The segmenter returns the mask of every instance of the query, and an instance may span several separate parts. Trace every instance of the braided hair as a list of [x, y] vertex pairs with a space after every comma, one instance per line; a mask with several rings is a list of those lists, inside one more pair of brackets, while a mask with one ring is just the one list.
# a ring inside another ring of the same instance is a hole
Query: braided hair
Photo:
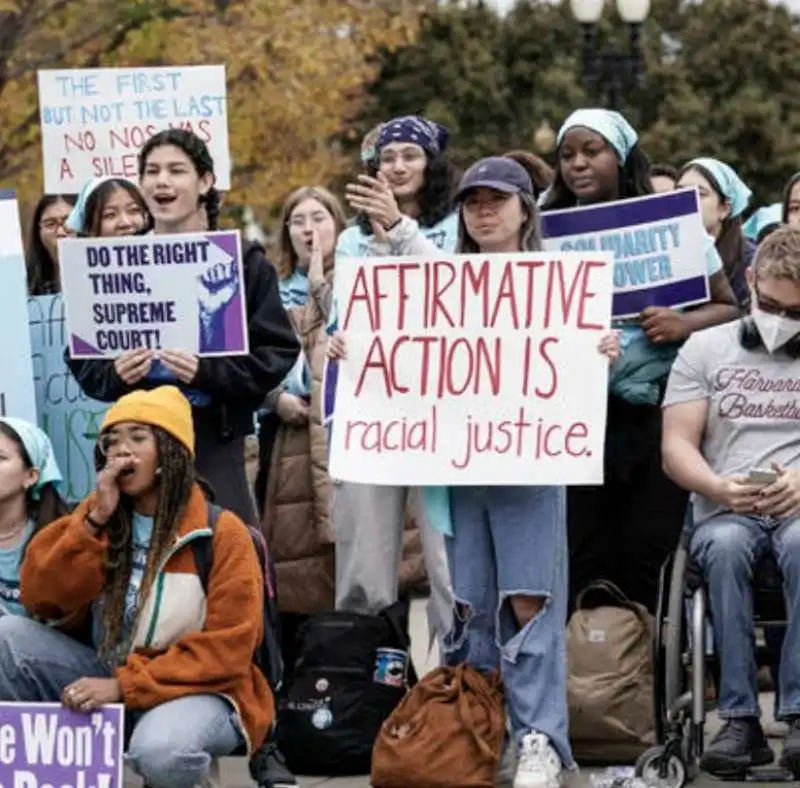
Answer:
[[[192, 459], [187, 448], [161, 428], [153, 427], [157, 449], [158, 464], [160, 469], [158, 493], [153, 530], [145, 568], [138, 594], [136, 614], [128, 636], [133, 637], [144, 602], [147, 598], [164, 557], [173, 545], [196, 478]], [[130, 643], [121, 643], [125, 622], [126, 596], [131, 577], [133, 553], [133, 537], [132, 526], [134, 501], [128, 496], [122, 495], [118, 506], [107, 525], [108, 545], [106, 556], [106, 585], [100, 607], [101, 639], [98, 651], [101, 659], [110, 664], [120, 664], [127, 656]], [[95, 463], [98, 471], [103, 467], [105, 460], [100, 450], [95, 448]]]
[[[209, 174], [214, 175], [214, 166], [213, 159], [205, 142], [194, 132], [184, 129], [169, 128], [157, 133], [146, 142], [139, 153], [139, 175], [141, 179], [145, 172], [148, 157], [155, 148], [167, 146], [173, 146], [183, 151], [192, 163], [199, 177]], [[208, 230], [213, 231], [219, 229], [219, 220], [221, 200], [219, 192], [213, 185], [205, 195], [200, 195], [200, 203], [204, 205], [207, 218]]]

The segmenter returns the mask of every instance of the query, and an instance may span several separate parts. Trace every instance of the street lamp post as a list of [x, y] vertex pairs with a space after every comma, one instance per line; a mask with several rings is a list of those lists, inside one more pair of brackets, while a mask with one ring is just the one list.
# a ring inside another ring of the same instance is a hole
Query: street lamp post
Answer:
[[619, 51], [614, 41], [608, 50], [600, 51], [598, 47], [597, 24], [602, 16], [606, 0], [570, 0], [571, 12], [583, 29], [583, 82], [588, 93], [596, 94], [604, 89], [610, 109], [619, 109], [623, 94], [630, 87], [641, 84], [644, 68], [644, 61], [641, 43], [641, 28], [650, 11], [651, 0], [616, 0], [616, 7], [621, 20], [628, 26], [629, 40], [629, 50], [624, 52]]

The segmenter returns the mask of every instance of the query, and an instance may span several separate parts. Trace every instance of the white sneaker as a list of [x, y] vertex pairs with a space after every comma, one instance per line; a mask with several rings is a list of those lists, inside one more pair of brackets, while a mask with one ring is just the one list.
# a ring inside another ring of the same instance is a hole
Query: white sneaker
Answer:
[[541, 733], [534, 731], [524, 736], [518, 762], [517, 771], [513, 784], [514, 788], [559, 788], [561, 784], [562, 763], [559, 756], [551, 744], [547, 736]]

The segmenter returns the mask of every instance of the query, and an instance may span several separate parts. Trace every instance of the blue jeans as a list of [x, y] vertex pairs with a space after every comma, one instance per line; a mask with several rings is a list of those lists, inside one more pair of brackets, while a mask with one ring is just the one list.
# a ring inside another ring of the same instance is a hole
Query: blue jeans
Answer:
[[[456, 604], [453, 628], [444, 641], [448, 663], [467, 662], [485, 673], [499, 668], [504, 683], [510, 720], [518, 742], [533, 729], [547, 735], [567, 769], [574, 766], [568, 735], [565, 628], [568, 598], [565, 488], [552, 487], [452, 487], [450, 493], [453, 538], [445, 539]], [[514, 596], [533, 596], [545, 599], [543, 610], [521, 629], [508, 599]]]
[[779, 706], [776, 717], [782, 720], [800, 715], [800, 661], [796, 658], [800, 650], [800, 619], [796, 613], [800, 608], [800, 517], [771, 528], [758, 518], [725, 513], [712, 518], [698, 526], [693, 532], [690, 544], [691, 557], [702, 567], [708, 591], [715, 643], [721, 670], [718, 711], [721, 718], [751, 717], [759, 716], [755, 654], [755, 637], [752, 584], [754, 566], [770, 551], [774, 552], [783, 580], [788, 620], [781, 651], [778, 688]]
[[[243, 741], [233, 707], [223, 698], [212, 695], [188, 695], [142, 711], [131, 711], [126, 716], [126, 727], [132, 727], [126, 754], [126, 762], [151, 788], [193, 788], [208, 776], [212, 758], [230, 755], [242, 745]], [[81, 677], [109, 677], [109, 671], [99, 660], [94, 650], [51, 628], [22, 617], [7, 616], [0, 618], [0, 701], [58, 702], [65, 687]]]

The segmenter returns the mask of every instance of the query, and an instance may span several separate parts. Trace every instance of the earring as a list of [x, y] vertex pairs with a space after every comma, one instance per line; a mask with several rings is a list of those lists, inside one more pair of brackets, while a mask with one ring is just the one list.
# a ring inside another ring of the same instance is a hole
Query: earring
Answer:
[[161, 475], [162, 471], [162, 469], [161, 467], [157, 467], [155, 471], [155, 474], [156, 476]]

